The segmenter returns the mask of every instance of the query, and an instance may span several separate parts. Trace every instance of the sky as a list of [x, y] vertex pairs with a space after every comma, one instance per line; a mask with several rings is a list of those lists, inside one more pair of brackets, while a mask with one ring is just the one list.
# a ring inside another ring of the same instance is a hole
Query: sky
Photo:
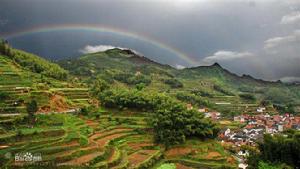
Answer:
[[105, 50], [114, 47], [129, 48], [153, 60], [179, 68], [213, 64], [217, 62], [227, 69], [240, 75], [245, 74], [268, 80], [300, 81], [300, 0], [50, 0], [0, 0], [0, 37], [7, 39], [13, 47], [19, 48], [42, 56], [49, 59], [54, 60], [79, 56], [83, 54]]

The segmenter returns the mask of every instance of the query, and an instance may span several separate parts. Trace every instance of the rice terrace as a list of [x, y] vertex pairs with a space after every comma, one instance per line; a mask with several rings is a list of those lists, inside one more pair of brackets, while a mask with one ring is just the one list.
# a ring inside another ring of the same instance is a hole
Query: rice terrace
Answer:
[[11, 0], [0, 0], [0, 169], [300, 169], [300, 98], [299, 39], [300, 3], [296, 0], [271, 0], [267, 1], [251, 0], [214, 0], [146, 0], [142, 1], [130, 0], [86, 0], [55, 0], [47, 1], [29, 0], [25, 1]]

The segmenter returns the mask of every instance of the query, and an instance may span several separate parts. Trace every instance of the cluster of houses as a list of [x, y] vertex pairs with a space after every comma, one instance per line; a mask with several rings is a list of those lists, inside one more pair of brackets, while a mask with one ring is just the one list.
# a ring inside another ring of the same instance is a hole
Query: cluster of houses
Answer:
[[[287, 113], [283, 115], [275, 114], [277, 115], [271, 115], [267, 113], [264, 113], [266, 109], [264, 108], [258, 108], [256, 112], [260, 114], [252, 115], [245, 114], [243, 115], [235, 116], [233, 120], [242, 124], [242, 128], [236, 130], [232, 130], [228, 128], [223, 130], [219, 136], [223, 143], [228, 143], [236, 147], [240, 147], [244, 145], [256, 146], [256, 141], [262, 141], [263, 137], [265, 133], [273, 134], [282, 132], [287, 129], [293, 129], [300, 130], [300, 117]], [[239, 168], [243, 169], [247, 168], [247, 164], [245, 162], [245, 157], [249, 155], [247, 151], [239, 149], [238, 153], [235, 156], [239, 162]]]
[[247, 145], [255, 145], [255, 142], [258, 141], [263, 138], [263, 134], [267, 133], [272, 134], [279, 133], [287, 129], [291, 129], [292, 128], [298, 130], [300, 130], [300, 117], [291, 114], [277, 115], [279, 114], [274, 115], [270, 115], [267, 113], [262, 113], [260, 114], [254, 115], [250, 115], [246, 114], [234, 117], [234, 122], [239, 122], [246, 125], [244, 127], [240, 129], [235, 131], [231, 131], [229, 128], [225, 130], [220, 134], [219, 138], [227, 142], [231, 142], [235, 144], [236, 146]]
[[[295, 116], [292, 114], [287, 113], [282, 115], [278, 114], [272, 115], [267, 113], [267, 109], [264, 107], [258, 107], [255, 113], [251, 114], [246, 114], [235, 116], [232, 120], [241, 124], [242, 128], [234, 129], [226, 128], [221, 131], [219, 135], [219, 139], [225, 144], [230, 144], [237, 148], [238, 152], [234, 157], [236, 158], [239, 163], [239, 168], [246, 169], [247, 165], [245, 162], [246, 156], [248, 156], [248, 152], [243, 150], [239, 148], [243, 145], [256, 146], [257, 141], [262, 141], [264, 133], [273, 134], [280, 133], [287, 129], [293, 129], [300, 130], [300, 116]], [[209, 112], [207, 108], [198, 109], [198, 113], [203, 113], [206, 118], [209, 118], [215, 121], [222, 119], [222, 114], [218, 112]], [[191, 104], [187, 104], [187, 109], [193, 109], [193, 106]]]

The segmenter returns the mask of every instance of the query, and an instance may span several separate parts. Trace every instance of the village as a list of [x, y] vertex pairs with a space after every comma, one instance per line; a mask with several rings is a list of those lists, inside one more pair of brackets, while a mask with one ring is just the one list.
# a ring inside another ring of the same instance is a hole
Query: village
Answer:
[[[295, 116], [289, 113], [281, 114], [277, 112], [272, 114], [268, 112], [266, 107], [258, 107], [255, 112], [248, 113], [244, 113], [240, 115], [235, 116], [231, 119], [224, 118], [220, 112], [216, 112], [214, 111], [210, 112], [205, 108], [198, 109], [198, 113], [203, 113], [206, 118], [210, 118], [211, 120], [221, 122], [225, 119], [233, 123], [240, 124], [240, 128], [223, 127], [220, 132], [218, 138], [223, 145], [228, 145], [237, 152], [234, 156], [239, 163], [239, 168], [243, 169], [247, 168], [246, 158], [249, 154], [249, 152], [241, 147], [246, 146], [250, 146], [254, 147], [257, 146], [257, 142], [262, 141], [264, 134], [269, 134], [273, 135], [276, 134], [281, 133], [286, 130], [291, 129], [300, 130], [300, 116]], [[193, 109], [193, 106], [188, 104], [186, 109]]]

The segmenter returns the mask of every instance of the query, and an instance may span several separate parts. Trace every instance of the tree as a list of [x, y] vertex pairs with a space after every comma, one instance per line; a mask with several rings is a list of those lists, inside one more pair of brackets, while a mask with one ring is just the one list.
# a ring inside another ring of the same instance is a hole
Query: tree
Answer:
[[33, 123], [34, 122], [34, 118], [35, 114], [38, 110], [38, 106], [36, 101], [34, 100], [33, 100], [26, 105], [26, 109], [28, 114], [29, 121]]
[[104, 91], [110, 88], [109, 87], [109, 86], [107, 82], [99, 78], [97, 78], [94, 83], [91, 90], [94, 95], [97, 96], [103, 92]]
[[143, 89], [147, 86], [143, 83], [138, 83], [140, 84], [136, 84], [135, 87], [138, 91], [144, 90]]
[[3, 100], [10, 98], [9, 97], [8, 93], [0, 91], [0, 102]]
[[213, 138], [217, 136], [218, 130], [215, 124], [208, 119], [205, 119], [203, 115], [194, 110], [187, 110], [185, 105], [177, 100], [162, 93], [148, 92], [150, 91], [144, 90], [140, 91], [136, 90], [118, 89], [112, 90], [107, 90], [103, 92], [99, 95], [101, 102], [105, 107], [114, 108], [131, 108], [140, 110], [144, 110], [152, 113], [153, 117], [153, 121], [151, 123], [153, 127], [154, 131], [155, 140], [168, 146], [176, 144], [184, 143], [187, 138], [192, 137], [196, 137], [204, 139], [207, 138]]
[[283, 163], [288, 165], [294, 167], [300, 166], [300, 131], [291, 130], [286, 132], [285, 131], [286, 136], [278, 135], [270, 136], [272, 135], [265, 135], [262, 143], [259, 143], [258, 150], [259, 148], [259, 153], [251, 153], [248, 160], [249, 168], [257, 168], [257, 160], [255, 163], [255, 159], [258, 159], [264, 162], [269, 162], [273, 164], [283, 164]]

